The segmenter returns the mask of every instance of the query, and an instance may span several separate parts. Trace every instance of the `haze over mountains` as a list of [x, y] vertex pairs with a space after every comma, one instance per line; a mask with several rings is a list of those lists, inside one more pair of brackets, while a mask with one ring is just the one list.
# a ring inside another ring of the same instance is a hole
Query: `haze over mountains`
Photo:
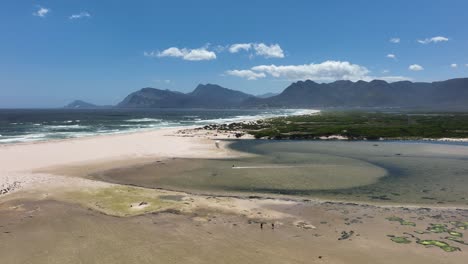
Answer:
[[[461, 78], [429, 83], [404, 81], [389, 83], [381, 80], [365, 81], [338, 81], [330, 83], [317, 83], [311, 80], [294, 82], [281, 93], [271, 96], [255, 96], [238, 91], [225, 88], [214, 84], [198, 85], [194, 91], [188, 93], [150, 88], [144, 88], [129, 95], [115, 107], [122, 108], [261, 108], [266, 107], [297, 108], [342, 107], [434, 107], [438, 108], [447, 107], [468, 108], [468, 78]], [[83, 102], [82, 107], [90, 108], [87, 104]], [[71, 104], [75, 108], [81, 107]]]

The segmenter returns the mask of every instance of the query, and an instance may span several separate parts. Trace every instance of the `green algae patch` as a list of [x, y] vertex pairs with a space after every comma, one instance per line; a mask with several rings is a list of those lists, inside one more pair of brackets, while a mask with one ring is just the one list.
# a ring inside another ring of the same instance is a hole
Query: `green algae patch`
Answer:
[[423, 231], [413, 231], [417, 234], [427, 234], [431, 232]]
[[442, 241], [436, 240], [418, 240], [416, 243], [426, 246], [434, 246], [438, 247], [447, 252], [461, 251], [461, 249], [457, 247], [450, 246], [448, 243]]
[[388, 221], [397, 222], [399, 222], [401, 225], [416, 226], [416, 223], [409, 221], [407, 221], [399, 217], [393, 216], [386, 218]]
[[467, 230], [468, 228], [468, 222], [455, 221], [451, 221], [453, 222], [449, 222], [457, 228], [464, 230]]
[[445, 237], [445, 239], [453, 241], [464, 245], [468, 245], [468, 243], [455, 237]]
[[446, 225], [442, 224], [430, 224], [430, 225], [426, 230], [431, 232], [434, 233], [444, 233], [449, 231]]
[[177, 202], [163, 199], [159, 196], [162, 194], [155, 190], [128, 186], [117, 186], [113, 187], [99, 188], [98, 189], [70, 192], [64, 195], [66, 199], [109, 215], [118, 216], [132, 216], [147, 213], [170, 209], [174, 209], [180, 206]]
[[391, 235], [387, 235], [393, 242], [401, 244], [407, 244], [411, 243], [411, 240], [410, 240], [406, 237], [401, 236], [401, 237]]
[[448, 230], [448, 233], [452, 236], [460, 238], [463, 237], [463, 234], [459, 232], [452, 230]]

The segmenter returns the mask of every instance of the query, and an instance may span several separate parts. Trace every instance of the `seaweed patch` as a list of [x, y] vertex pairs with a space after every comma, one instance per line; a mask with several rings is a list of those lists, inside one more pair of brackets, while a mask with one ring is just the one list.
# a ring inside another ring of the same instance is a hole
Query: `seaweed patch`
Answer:
[[410, 241], [407, 237], [401, 236], [402, 237], [391, 235], [387, 235], [393, 242], [401, 244], [407, 244], [411, 243], [411, 239]]
[[431, 223], [429, 227], [425, 230], [435, 233], [441, 233], [448, 232], [448, 229], [446, 225], [442, 224], [433, 224]]
[[461, 251], [461, 249], [460, 248], [451, 246], [447, 243], [442, 241], [436, 240], [417, 240], [416, 243], [426, 246], [434, 246], [438, 247], [447, 252]]
[[463, 230], [467, 230], [468, 228], [468, 222], [455, 221], [451, 221], [450, 224], [454, 225], [455, 227]]

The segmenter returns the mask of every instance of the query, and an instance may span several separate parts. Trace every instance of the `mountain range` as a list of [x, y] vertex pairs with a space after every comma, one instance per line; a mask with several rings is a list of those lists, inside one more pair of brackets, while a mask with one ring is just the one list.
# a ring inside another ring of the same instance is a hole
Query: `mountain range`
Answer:
[[151, 88], [144, 88], [129, 95], [121, 102], [116, 106], [122, 108], [229, 108], [238, 107], [249, 98], [254, 97], [255, 96], [238, 91], [229, 89], [213, 84], [208, 84], [204, 85], [200, 84], [191, 93], [183, 93], [174, 91]]
[[[337, 81], [329, 83], [318, 83], [310, 80], [294, 82], [279, 94], [256, 96], [225, 88], [215, 84], [200, 84], [191, 93], [183, 93], [175, 91], [150, 88], [144, 88], [130, 94], [121, 102], [114, 107], [121, 108], [248, 108], [315, 108], [338, 107], [399, 107], [452, 108], [468, 108], [468, 77], [436, 82], [417, 82], [403, 81], [390, 83], [380, 80], [354, 82], [346, 80]], [[66, 108], [82, 108], [91, 105], [81, 101], [75, 101]]]
[[243, 103], [243, 107], [293, 107], [298, 108], [321, 107], [439, 107], [468, 107], [468, 78], [461, 78], [444, 81], [428, 83], [404, 81], [390, 83], [380, 80], [374, 80], [369, 82], [361, 81], [354, 82], [348, 81], [338, 81], [330, 83], [318, 83], [309, 80], [296, 82], [287, 87], [281, 94], [266, 98], [250, 98]]

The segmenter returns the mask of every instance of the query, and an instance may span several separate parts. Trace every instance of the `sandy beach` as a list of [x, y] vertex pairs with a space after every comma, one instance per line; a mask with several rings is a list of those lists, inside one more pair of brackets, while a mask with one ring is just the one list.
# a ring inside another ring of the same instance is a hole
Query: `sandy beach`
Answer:
[[[460, 206], [455, 208], [408, 206], [382, 206], [363, 203], [339, 202], [311, 199], [289, 199], [204, 195], [154, 188], [145, 188], [106, 182], [87, 176], [97, 172], [155, 163], [156, 167], [174, 159], [216, 159], [237, 158], [247, 154], [226, 147], [226, 142], [216, 140], [235, 137], [234, 131], [223, 134], [200, 130], [161, 129], [156, 131], [34, 143], [5, 145], [0, 146], [0, 185], [4, 192], [0, 196], [0, 257], [6, 263], [218, 263], [222, 258], [222, 263], [395, 263], [465, 263], [468, 247], [463, 240], [468, 211]], [[419, 243], [445, 238], [450, 230], [459, 241], [451, 241], [449, 247], [425, 246]], [[446, 230], [439, 232], [426, 231], [436, 224], [443, 224]], [[460, 152], [460, 148], [454, 147], [454, 153]], [[440, 151], [450, 152], [446, 147]], [[438, 151], [436, 147], [430, 151]]]

